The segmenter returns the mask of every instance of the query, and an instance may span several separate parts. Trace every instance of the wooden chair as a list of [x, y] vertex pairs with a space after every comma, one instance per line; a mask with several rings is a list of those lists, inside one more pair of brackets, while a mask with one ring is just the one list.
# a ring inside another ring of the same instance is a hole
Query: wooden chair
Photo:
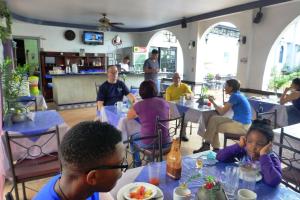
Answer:
[[282, 169], [282, 183], [289, 187], [297, 192], [300, 192], [300, 151], [299, 149], [300, 139], [290, 135], [284, 132], [284, 128], [281, 128], [279, 143], [275, 141], [274, 143], [273, 141], [274, 146], [273, 148], [275, 152], [279, 157], [281, 162], [284, 167]]
[[[20, 199], [17, 186], [20, 182], [22, 185], [23, 195], [23, 199], [26, 199], [25, 182], [53, 176], [60, 172], [61, 167], [57, 152], [51, 153], [45, 153], [48, 144], [51, 143], [57, 144], [57, 150], [60, 143], [58, 127], [56, 125], [55, 129], [43, 132], [42, 133], [18, 134], [7, 132], [5, 132], [5, 139], [9, 161], [13, 182], [13, 186], [15, 190], [15, 198], [18, 200]], [[46, 137], [45, 142], [41, 142], [41, 144], [37, 144], [37, 142], [24, 142], [24, 139], [32, 140], [38, 137]], [[21, 158], [14, 155], [13, 149], [17, 149], [23, 149], [24, 153]]]
[[23, 107], [29, 110], [29, 106], [27, 106], [28, 103], [33, 102], [34, 104], [34, 111], [36, 112], [38, 110], [37, 105], [37, 100], [35, 96], [23, 96], [19, 97], [15, 100], [7, 100], [7, 105], [9, 110], [11, 108], [13, 104], [20, 104], [20, 107]]
[[[272, 121], [270, 122], [273, 122], [273, 129], [277, 128], [277, 111], [275, 108], [275, 110], [270, 112], [256, 113], [256, 118], [259, 119], [268, 119]], [[229, 140], [239, 141], [240, 137], [246, 135], [244, 134], [238, 134], [226, 132], [224, 134], [224, 142], [223, 144], [225, 148], [227, 144], [227, 140], [231, 139]], [[272, 119], [273, 117], [273, 120]]]
[[[136, 152], [136, 151], [140, 152], [142, 154], [141, 157], [142, 163], [146, 163], [150, 162], [157, 161], [161, 162], [163, 159], [163, 155], [167, 154], [170, 150], [172, 140], [169, 144], [167, 148], [163, 148], [162, 139], [162, 135], [163, 129], [167, 129], [170, 137], [172, 138], [178, 135], [180, 139], [179, 139], [181, 143], [181, 137], [183, 133], [183, 124], [185, 115], [184, 114], [181, 116], [176, 118], [166, 119], [161, 119], [157, 118], [156, 120], [156, 124], [155, 133], [153, 136], [148, 136], [144, 137], [136, 138], [133, 136], [130, 137], [129, 140], [124, 142], [125, 143], [130, 143], [130, 145], [134, 145], [135, 152], [129, 151], [126, 152], [132, 155]], [[143, 148], [134, 143], [134, 141], [145, 140], [146, 140], [147, 138], [147, 140], [152, 139], [152, 143], [148, 145], [152, 148]], [[134, 167], [134, 157], [132, 156], [133, 162], [129, 165]], [[168, 123], [168, 126], [164, 125]]]

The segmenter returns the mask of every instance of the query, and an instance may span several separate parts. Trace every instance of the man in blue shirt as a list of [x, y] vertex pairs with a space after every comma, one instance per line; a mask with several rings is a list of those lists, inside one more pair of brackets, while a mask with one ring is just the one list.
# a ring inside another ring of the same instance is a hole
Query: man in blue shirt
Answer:
[[196, 153], [208, 150], [210, 150], [210, 145], [212, 145], [214, 151], [218, 151], [220, 147], [219, 137], [218, 132], [223, 133], [227, 132], [235, 134], [246, 134], [248, 129], [251, 124], [252, 113], [250, 104], [247, 99], [244, 95], [240, 93], [240, 85], [239, 81], [234, 79], [226, 80], [225, 89], [225, 93], [230, 95], [230, 100], [223, 105], [225, 106], [218, 106], [215, 102], [213, 97], [209, 97], [209, 99], [212, 103], [217, 111], [220, 115], [223, 115], [232, 108], [234, 114], [232, 119], [222, 116], [217, 115], [213, 116], [209, 119], [207, 127], [205, 132], [203, 136], [204, 141], [201, 148], [197, 150], [193, 151], [193, 153]]
[[108, 66], [107, 73], [108, 78], [99, 88], [99, 90], [97, 96], [97, 109], [99, 110], [104, 106], [111, 105], [115, 105], [116, 102], [121, 101], [122, 101], [124, 96], [127, 96], [129, 100], [132, 104], [135, 102], [135, 98], [133, 94], [129, 93], [129, 91], [127, 87], [123, 81], [118, 80], [118, 70], [116, 66], [112, 65]]
[[94, 200], [99, 200], [99, 192], [108, 192], [114, 187], [117, 181], [121, 177], [123, 169], [127, 169], [128, 165], [124, 164], [124, 153], [125, 149], [122, 142], [121, 133], [114, 127], [106, 123], [102, 123], [98, 121], [86, 121], [78, 124], [71, 128], [62, 140], [59, 151], [62, 167], [62, 173], [52, 178], [39, 192], [34, 198], [34, 200], [77, 200], [81, 199]]

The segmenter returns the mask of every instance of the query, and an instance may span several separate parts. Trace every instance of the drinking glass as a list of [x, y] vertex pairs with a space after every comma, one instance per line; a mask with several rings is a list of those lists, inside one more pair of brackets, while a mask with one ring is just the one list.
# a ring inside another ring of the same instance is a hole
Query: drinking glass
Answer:
[[254, 191], [255, 190], [256, 180], [256, 175], [257, 171], [255, 170], [249, 170], [247, 171], [243, 170], [240, 175], [242, 179], [242, 184], [240, 188], [252, 190], [250, 191]]
[[148, 182], [151, 184], [155, 185], [159, 185], [160, 181], [160, 172], [161, 164], [159, 163], [150, 163], [148, 166], [148, 178], [149, 176]]
[[230, 197], [234, 197], [236, 191], [239, 185], [239, 168], [237, 167], [231, 166], [227, 166], [225, 169], [225, 182], [224, 187], [226, 194]]

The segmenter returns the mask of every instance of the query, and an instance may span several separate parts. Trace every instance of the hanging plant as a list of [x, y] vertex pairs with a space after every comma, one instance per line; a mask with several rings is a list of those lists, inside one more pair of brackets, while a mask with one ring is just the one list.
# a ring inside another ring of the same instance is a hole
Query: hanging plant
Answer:
[[10, 12], [8, 8], [7, 7], [6, 2], [5, 2], [2, 0], [0, 0], [0, 21], [3, 20], [5, 21], [0, 26], [0, 36], [1, 40], [6, 40], [11, 34], [11, 26], [12, 22]]

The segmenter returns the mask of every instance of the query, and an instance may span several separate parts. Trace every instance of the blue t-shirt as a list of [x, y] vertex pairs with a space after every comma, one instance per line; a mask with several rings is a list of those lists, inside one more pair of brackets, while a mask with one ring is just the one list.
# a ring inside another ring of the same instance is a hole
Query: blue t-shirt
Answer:
[[104, 103], [103, 105], [105, 106], [110, 105], [114, 105], [116, 102], [124, 100], [123, 99], [123, 97], [128, 95], [129, 93], [129, 91], [127, 87], [123, 81], [117, 80], [118, 81], [114, 84], [112, 84], [107, 81], [102, 84], [99, 88], [99, 91], [97, 97], [97, 101], [103, 101]]
[[250, 124], [252, 116], [250, 103], [248, 101], [246, 97], [239, 92], [236, 92], [231, 94], [230, 98], [228, 104], [229, 102], [232, 106], [232, 109], [234, 114], [232, 119], [239, 122], [243, 124]]
[[[297, 108], [299, 111], [300, 109], [300, 98], [297, 99], [292, 101], [293, 106]], [[299, 89], [298, 91], [300, 91]]]
[[[57, 193], [55, 192], [54, 187], [57, 181], [61, 176], [61, 174], [54, 176], [38, 193], [33, 199], [34, 200], [61, 200]], [[89, 200], [100, 200], [98, 191], [97, 193], [96, 191], [93, 195], [86, 199]]]

